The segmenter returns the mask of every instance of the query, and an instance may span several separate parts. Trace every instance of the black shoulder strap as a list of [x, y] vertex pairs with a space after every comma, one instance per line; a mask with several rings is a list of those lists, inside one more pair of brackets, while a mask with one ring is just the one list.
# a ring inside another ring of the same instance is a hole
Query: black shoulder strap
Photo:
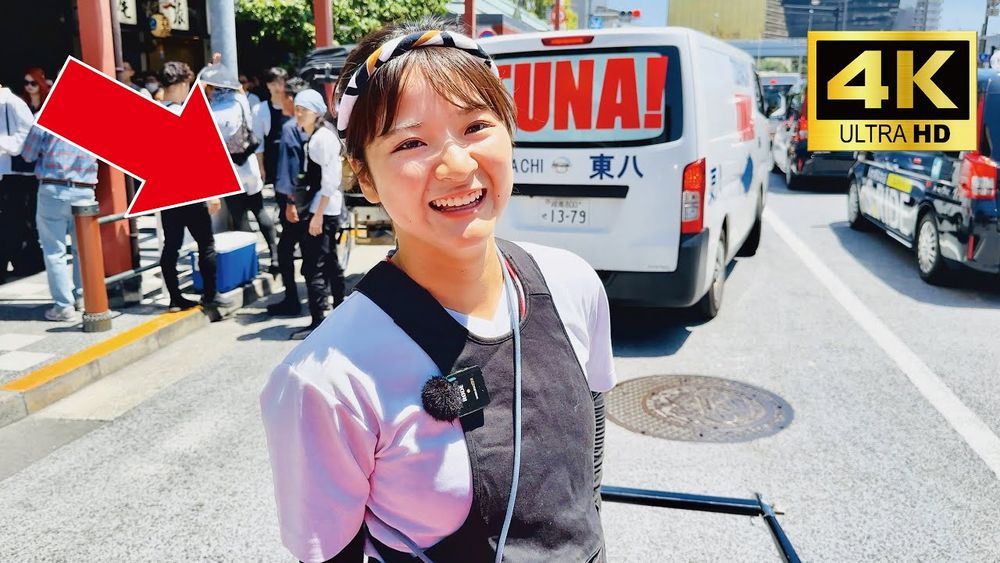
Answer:
[[532, 256], [526, 251], [516, 244], [497, 237], [496, 241], [501, 252], [513, 266], [523, 287], [526, 294], [550, 294], [540, 269]]
[[451, 317], [432, 295], [398, 268], [384, 260], [372, 268], [354, 288], [364, 294], [385, 312], [431, 358], [443, 374], [449, 374], [467, 342], [468, 331]]

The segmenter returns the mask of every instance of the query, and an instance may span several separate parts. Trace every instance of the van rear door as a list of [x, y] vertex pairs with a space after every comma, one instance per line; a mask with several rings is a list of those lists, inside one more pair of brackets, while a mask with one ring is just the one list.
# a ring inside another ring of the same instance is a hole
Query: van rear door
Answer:
[[684, 45], [687, 37], [680, 34], [671, 45], [671, 34], [603, 35], [586, 35], [587, 42], [576, 45], [548, 45], [543, 41], [561, 36], [554, 35], [483, 44], [496, 58], [502, 81], [514, 97], [518, 122], [514, 153], [514, 195], [497, 228], [503, 237], [566, 248], [582, 256], [598, 271], [673, 271], [676, 267], [680, 233], [681, 180], [685, 165], [695, 160], [693, 142], [685, 142], [682, 78], [686, 67], [678, 44]]

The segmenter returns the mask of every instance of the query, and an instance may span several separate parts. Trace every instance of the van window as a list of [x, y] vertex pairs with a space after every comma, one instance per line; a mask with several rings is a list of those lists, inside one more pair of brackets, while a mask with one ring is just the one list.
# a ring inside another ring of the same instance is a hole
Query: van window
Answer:
[[683, 122], [680, 56], [676, 47], [629, 47], [551, 52], [516, 53], [496, 56], [501, 79], [514, 98], [518, 127], [514, 139], [519, 147], [547, 147], [639, 146], [673, 141], [681, 137]]

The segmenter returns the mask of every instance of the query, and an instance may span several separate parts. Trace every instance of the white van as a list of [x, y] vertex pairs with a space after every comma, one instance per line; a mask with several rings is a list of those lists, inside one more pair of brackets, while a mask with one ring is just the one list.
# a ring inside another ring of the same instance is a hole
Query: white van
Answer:
[[721, 304], [727, 264], [739, 251], [752, 256], [759, 242], [768, 175], [772, 165], [759, 83], [750, 55], [710, 36], [685, 28], [623, 28], [617, 29], [510, 35], [482, 40], [482, 47], [495, 57], [503, 82], [513, 94], [518, 119], [513, 164], [515, 175], [514, 195], [498, 226], [499, 236], [569, 249], [586, 259], [599, 273], [613, 302], [642, 306], [685, 307], [697, 304], [704, 317], [715, 317]]

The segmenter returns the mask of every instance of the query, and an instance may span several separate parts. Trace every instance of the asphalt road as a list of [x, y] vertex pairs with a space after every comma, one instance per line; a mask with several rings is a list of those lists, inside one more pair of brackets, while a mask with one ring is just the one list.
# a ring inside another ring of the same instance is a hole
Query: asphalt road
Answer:
[[[615, 361], [621, 381], [653, 375], [703, 375], [749, 383], [781, 396], [795, 412], [790, 425], [768, 437], [737, 443], [680, 442], [644, 436], [609, 423], [604, 484], [750, 498], [755, 491], [784, 512], [780, 521], [804, 561], [1000, 561], [1000, 458], [992, 457], [1000, 428], [1000, 279], [971, 276], [952, 287], [932, 287], [919, 280], [910, 252], [885, 235], [851, 231], [845, 223], [845, 197], [837, 186], [789, 193], [773, 174], [763, 241], [756, 257], [738, 260], [731, 268], [721, 315], [702, 325], [681, 312], [614, 309]], [[286, 336], [305, 321], [269, 320], [259, 302], [231, 321], [215, 324], [52, 407], [0, 431], [0, 561], [292, 561], [280, 545], [257, 397], [269, 370], [293, 345]], [[766, 528], [760, 519], [606, 504], [603, 511], [610, 561], [778, 561]], [[379, 248], [358, 248], [351, 269], [359, 272], [379, 258]]]

